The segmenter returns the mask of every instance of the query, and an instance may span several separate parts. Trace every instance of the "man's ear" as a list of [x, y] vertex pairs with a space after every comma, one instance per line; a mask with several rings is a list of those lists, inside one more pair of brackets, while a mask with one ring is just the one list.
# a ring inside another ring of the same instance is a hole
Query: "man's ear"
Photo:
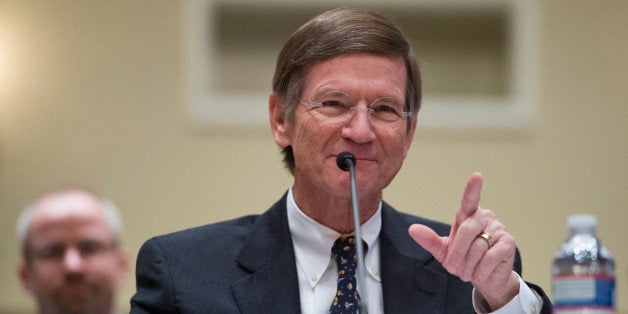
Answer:
[[407, 134], [406, 141], [404, 149], [404, 159], [405, 159], [407, 155], [413, 140], [414, 135], [418, 124], [418, 118], [419, 114], [418, 114], [413, 117], [411, 124], [412, 122], [410, 129]]
[[118, 280], [118, 285], [122, 285], [128, 279], [129, 269], [129, 263], [128, 256], [122, 249], [118, 249], [118, 251], [116, 257], [117, 272], [116, 272]]
[[28, 291], [32, 292], [32, 273], [29, 265], [26, 263], [29, 263], [22, 258], [19, 263], [17, 267], [17, 273], [21, 283], [24, 289]]
[[272, 134], [273, 132], [273, 137], [277, 145], [282, 148], [291, 145], [290, 130], [290, 126], [289, 122], [285, 118], [284, 111], [280, 97], [274, 93], [271, 93], [269, 97], [269, 116], [271, 128]]

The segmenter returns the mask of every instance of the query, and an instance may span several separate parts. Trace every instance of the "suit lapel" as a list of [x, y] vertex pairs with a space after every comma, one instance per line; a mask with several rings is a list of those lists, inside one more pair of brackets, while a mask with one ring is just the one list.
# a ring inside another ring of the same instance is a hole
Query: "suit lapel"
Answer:
[[[258, 219], [244, 243], [236, 260], [250, 274], [232, 285], [232, 290], [240, 311], [244, 313], [300, 313], [300, 300], [295, 255], [287, 221], [286, 204], [286, 195]], [[384, 304], [384, 308], [387, 313], [441, 313], [445, 311], [444, 307], [448, 280], [446, 275], [428, 266], [435, 261], [431, 254], [415, 243], [407, 233], [410, 224], [398, 213], [384, 202], [382, 213], [382, 230], [380, 235], [382, 284]]]
[[286, 195], [272, 207], [272, 208], [261, 216], [253, 227], [236, 260], [250, 275], [234, 283], [232, 289], [236, 301], [242, 313], [300, 313], [299, 291], [295, 257], [287, 220], [286, 207]]
[[382, 284], [384, 304], [384, 310], [389, 313], [440, 313], [444, 311], [447, 282], [447, 275], [432, 269], [425, 264], [435, 261], [430, 253], [425, 250], [413, 241], [407, 232], [409, 224], [400, 214], [384, 203], [382, 211], [382, 230], [380, 235]]

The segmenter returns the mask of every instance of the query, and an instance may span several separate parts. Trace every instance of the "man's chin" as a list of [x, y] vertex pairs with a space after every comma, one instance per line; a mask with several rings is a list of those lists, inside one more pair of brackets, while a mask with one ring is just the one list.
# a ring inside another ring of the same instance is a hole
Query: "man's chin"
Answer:
[[96, 313], [103, 308], [103, 302], [86, 288], [81, 292], [74, 288], [65, 290], [61, 298], [58, 303], [58, 307], [60, 308], [62, 313]]
[[91, 297], [92, 297], [92, 293], [90, 287], [86, 284], [79, 284], [75, 283], [70, 285], [64, 286], [61, 292], [61, 298], [69, 304], [81, 304], [85, 302]]

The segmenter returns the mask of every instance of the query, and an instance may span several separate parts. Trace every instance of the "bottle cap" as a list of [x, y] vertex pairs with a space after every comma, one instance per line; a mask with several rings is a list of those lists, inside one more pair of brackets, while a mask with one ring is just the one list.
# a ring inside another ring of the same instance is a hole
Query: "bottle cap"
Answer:
[[570, 215], [567, 219], [567, 226], [571, 229], [595, 229], [597, 225], [597, 219], [595, 215], [587, 214], [579, 214], [575, 215]]

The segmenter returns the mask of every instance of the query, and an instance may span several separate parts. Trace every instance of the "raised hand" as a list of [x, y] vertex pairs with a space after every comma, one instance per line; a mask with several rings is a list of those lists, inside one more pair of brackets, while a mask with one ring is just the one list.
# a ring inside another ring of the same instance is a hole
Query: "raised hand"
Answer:
[[479, 205], [483, 180], [482, 173], [473, 173], [469, 178], [462, 196], [460, 207], [456, 214], [455, 221], [452, 225], [449, 236], [439, 236], [431, 229], [425, 225], [415, 224], [409, 228], [409, 234], [416, 242], [430, 252], [443, 266], [447, 271], [464, 281], [471, 282], [488, 303], [492, 310], [496, 310], [507, 303], [519, 293], [519, 280], [513, 269], [514, 257], [516, 246], [514, 238], [505, 229], [504, 225], [499, 222], [491, 210], [481, 208]]

